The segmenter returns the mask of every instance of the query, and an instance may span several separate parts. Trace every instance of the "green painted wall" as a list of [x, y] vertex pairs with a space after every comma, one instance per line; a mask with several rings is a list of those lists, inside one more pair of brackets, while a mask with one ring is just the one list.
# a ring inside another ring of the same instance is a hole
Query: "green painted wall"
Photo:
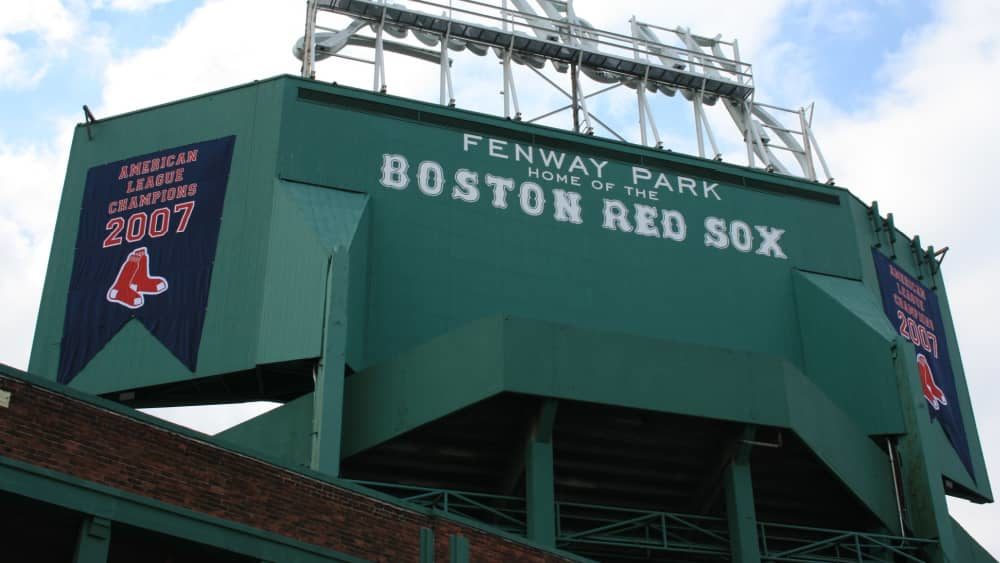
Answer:
[[[988, 499], [990, 491], [941, 278], [918, 266], [904, 234], [896, 232], [897, 263], [938, 289], [979, 481], [965, 475], [937, 423], [921, 430], [906, 422], [905, 412], [928, 408], [895, 385], [890, 340], [881, 313], [870, 247], [879, 242], [889, 251], [886, 233], [875, 234], [867, 208], [845, 190], [743, 168], [285, 76], [99, 122], [91, 142], [79, 128], [74, 140], [31, 359], [31, 371], [54, 379], [84, 179], [89, 167], [172, 146], [234, 134], [237, 138], [197, 373], [190, 373], [136, 322], [125, 327], [72, 384], [82, 390], [105, 392], [253, 368], [260, 363], [316, 357], [321, 353], [328, 258], [350, 248], [345, 361], [358, 373], [345, 389], [347, 421], [384, 413], [376, 373], [403, 378], [479, 365], [483, 371], [441, 402], [457, 407], [504, 390], [597, 400], [750, 422], [796, 426], [817, 451], [836, 458], [838, 433], [824, 429], [815, 412], [788, 397], [808, 397], [851, 424], [851, 437], [925, 431], [924, 448], [935, 469]], [[718, 248], [706, 218], [745, 222], [747, 248]], [[471, 364], [461, 357], [451, 365], [431, 349], [440, 336], [486, 354]], [[486, 342], [503, 316], [529, 321], [498, 349]], [[667, 210], [686, 219], [685, 240], [666, 239], [660, 219]], [[394, 398], [415, 403], [411, 411], [435, 416], [437, 397], [399, 394]], [[514, 181], [504, 207], [489, 181]], [[655, 208], [657, 219], [642, 227], [637, 204]], [[779, 228], [781, 255], [760, 242]], [[621, 220], [605, 221], [605, 210], [626, 211], [630, 233]], [[391, 434], [413, 421], [391, 419], [381, 431]], [[734, 391], [712, 398], [698, 394], [710, 385]], [[569, 204], [557, 215], [558, 189], [564, 203], [579, 195], [579, 212]], [[345, 432], [345, 451], [366, 440]], [[507, 365], [490, 365], [497, 353]]]
[[[682, 341], [703, 343], [772, 354], [801, 365], [802, 357], [789, 271], [797, 268], [859, 278], [859, 259], [854, 247], [852, 218], [842, 191], [813, 185], [809, 187], [832, 199], [834, 203], [734, 186], [695, 171], [680, 174], [697, 182], [696, 190], [682, 192], [675, 172], [695, 159], [667, 160], [668, 155], [651, 151], [624, 151], [614, 143], [580, 144], [580, 137], [553, 130], [511, 125], [507, 132], [470, 113], [450, 112], [468, 120], [446, 124], [414, 109], [409, 119], [343, 107], [341, 99], [306, 100], [299, 97], [301, 83], [289, 82], [285, 100], [279, 175], [296, 181], [367, 192], [374, 202], [366, 365], [373, 364], [476, 318], [505, 314]], [[680, 242], [601, 228], [604, 198], [679, 211], [687, 219], [687, 239]], [[756, 232], [751, 252], [706, 247], [704, 221], [708, 216], [785, 229], [781, 242], [787, 260], [755, 254], [761, 238]], [[539, 217], [521, 211], [517, 186], [508, 196], [507, 209], [496, 209], [486, 182], [487, 174], [513, 179], [516, 186], [531, 179], [543, 187], [546, 205]], [[658, 202], [627, 195], [625, 186], [632, 183], [632, 164], [622, 159], [635, 160], [654, 175], [664, 172], [675, 191], [652, 190], [653, 180], [641, 184], [650, 191], [659, 191]], [[533, 178], [529, 168], [542, 169], [542, 150], [564, 156], [562, 171], [567, 172], [574, 157], [580, 156], [587, 171], [578, 168], [571, 174], [581, 185]], [[403, 155], [409, 164], [407, 188], [399, 190], [379, 185], [384, 153]], [[554, 218], [554, 188], [580, 193], [583, 223], [560, 222]], [[427, 196], [418, 189], [419, 165], [426, 160], [439, 163], [444, 173], [441, 195]], [[454, 197], [455, 174], [462, 168], [479, 174], [478, 200], [470, 203]], [[515, 142], [534, 152], [535, 165], [515, 161]], [[591, 181], [616, 184], [610, 191], [592, 189]], [[705, 198], [703, 180], [719, 186]], [[490, 157], [490, 138], [495, 138], [494, 152], [507, 158]], [[465, 134], [474, 135], [475, 146], [465, 147]], [[708, 167], [732, 175], [733, 167]], [[314, 130], [329, 132], [318, 143]], [[400, 101], [400, 115], [411, 104]]]

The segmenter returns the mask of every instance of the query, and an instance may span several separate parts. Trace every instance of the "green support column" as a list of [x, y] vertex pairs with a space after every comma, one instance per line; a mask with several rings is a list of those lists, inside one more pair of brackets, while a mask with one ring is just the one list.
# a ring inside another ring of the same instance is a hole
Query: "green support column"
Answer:
[[760, 563], [761, 559], [752, 485], [751, 471], [749, 462], [751, 447], [747, 442], [754, 438], [754, 428], [748, 427], [743, 433], [743, 437], [737, 445], [735, 455], [723, 472], [723, 481], [725, 492], [732, 561], [739, 563]]
[[106, 563], [109, 551], [111, 531], [109, 521], [103, 518], [86, 516], [81, 525], [74, 557], [74, 563]]
[[434, 551], [435, 547], [434, 542], [434, 535], [433, 530], [425, 527], [420, 529], [419, 540], [420, 551], [419, 554], [419, 563], [434, 563]]
[[311, 468], [335, 477], [339, 475], [343, 413], [344, 379], [344, 368], [346, 361], [347, 331], [347, 297], [349, 282], [349, 261], [347, 252], [334, 252], [329, 261], [327, 279], [325, 326], [322, 341], [322, 354], [317, 367], [314, 396]]
[[460, 535], [452, 535], [450, 538], [450, 563], [469, 563], [470, 559], [470, 549], [468, 539]]
[[928, 554], [932, 563], [941, 563], [949, 560], [946, 554], [955, 554], [957, 550], [940, 469], [930, 455], [929, 437], [933, 430], [927, 410], [929, 406], [924, 398], [913, 345], [901, 336], [897, 336], [895, 344], [895, 362], [903, 410], [906, 432], [898, 441], [903, 487], [909, 523], [916, 537], [937, 538], [939, 543], [932, 548]]
[[553, 462], [552, 434], [558, 402], [549, 398], [543, 404], [536, 419], [526, 445], [525, 458], [525, 479], [527, 510], [527, 538], [546, 546], [555, 547], [556, 539], [555, 506]]

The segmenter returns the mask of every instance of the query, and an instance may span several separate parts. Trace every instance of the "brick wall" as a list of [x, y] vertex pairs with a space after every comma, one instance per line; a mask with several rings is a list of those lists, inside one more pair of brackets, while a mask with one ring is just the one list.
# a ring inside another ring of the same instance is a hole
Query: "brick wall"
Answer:
[[468, 539], [472, 561], [565, 561], [559, 556], [446, 519], [432, 517], [245, 456], [20, 380], [0, 375], [0, 389], [12, 392], [10, 408], [0, 410], [0, 455], [118, 489], [366, 559], [378, 561], [417, 561], [419, 556], [419, 528], [434, 529], [436, 561], [448, 561], [448, 535], [460, 534]]

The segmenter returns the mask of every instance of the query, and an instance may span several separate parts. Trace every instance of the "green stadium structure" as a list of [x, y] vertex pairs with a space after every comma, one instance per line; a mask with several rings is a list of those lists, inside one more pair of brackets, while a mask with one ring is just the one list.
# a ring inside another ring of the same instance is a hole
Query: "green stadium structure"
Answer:
[[[994, 561], [948, 516], [946, 494], [987, 503], [993, 501], [937, 257], [845, 189], [780, 174], [284, 75], [76, 127], [28, 374], [4, 378], [91, 402], [120, 417], [137, 408], [269, 400], [283, 405], [205, 441], [273, 464], [273, 470], [347, 489], [362, 497], [439, 515], [539, 551], [533, 557], [668, 561]], [[62, 503], [86, 515], [80, 546], [95, 536], [136, 542], [130, 522]], [[491, 556], [485, 543], [469, 548], [455, 535], [451, 560], [514, 560], [523, 555]], [[346, 557], [410, 560], [346, 542], [331, 544]], [[56, 509], [52, 493], [10, 485], [3, 493]], [[887, 286], [915, 319], [886, 317]], [[3, 472], [26, 474], [41, 462], [4, 462]], [[390, 545], [397, 530], [383, 523], [368, 523]], [[198, 536], [197, 541], [245, 554], [242, 536], [221, 547]], [[231, 155], [212, 147], [230, 138]], [[946, 365], [927, 364], [941, 349]], [[268, 514], [269, 504], [244, 509]]]

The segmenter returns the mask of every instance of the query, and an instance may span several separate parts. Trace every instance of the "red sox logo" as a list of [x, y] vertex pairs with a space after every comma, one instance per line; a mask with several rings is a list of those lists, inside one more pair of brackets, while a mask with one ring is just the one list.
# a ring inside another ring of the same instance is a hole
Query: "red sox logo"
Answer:
[[921, 353], [917, 353], [917, 365], [922, 384], [922, 388], [925, 399], [930, 403], [934, 410], [939, 410], [941, 405], [947, 406], [948, 402], [942, 389], [935, 382], [933, 372], [926, 357]]
[[149, 262], [147, 247], [140, 247], [129, 253], [121, 267], [115, 281], [109, 289], [106, 297], [109, 302], [117, 303], [131, 309], [137, 309], [143, 306], [145, 302], [144, 295], [158, 295], [168, 290], [168, 281], [162, 277], [150, 276], [148, 260]]

